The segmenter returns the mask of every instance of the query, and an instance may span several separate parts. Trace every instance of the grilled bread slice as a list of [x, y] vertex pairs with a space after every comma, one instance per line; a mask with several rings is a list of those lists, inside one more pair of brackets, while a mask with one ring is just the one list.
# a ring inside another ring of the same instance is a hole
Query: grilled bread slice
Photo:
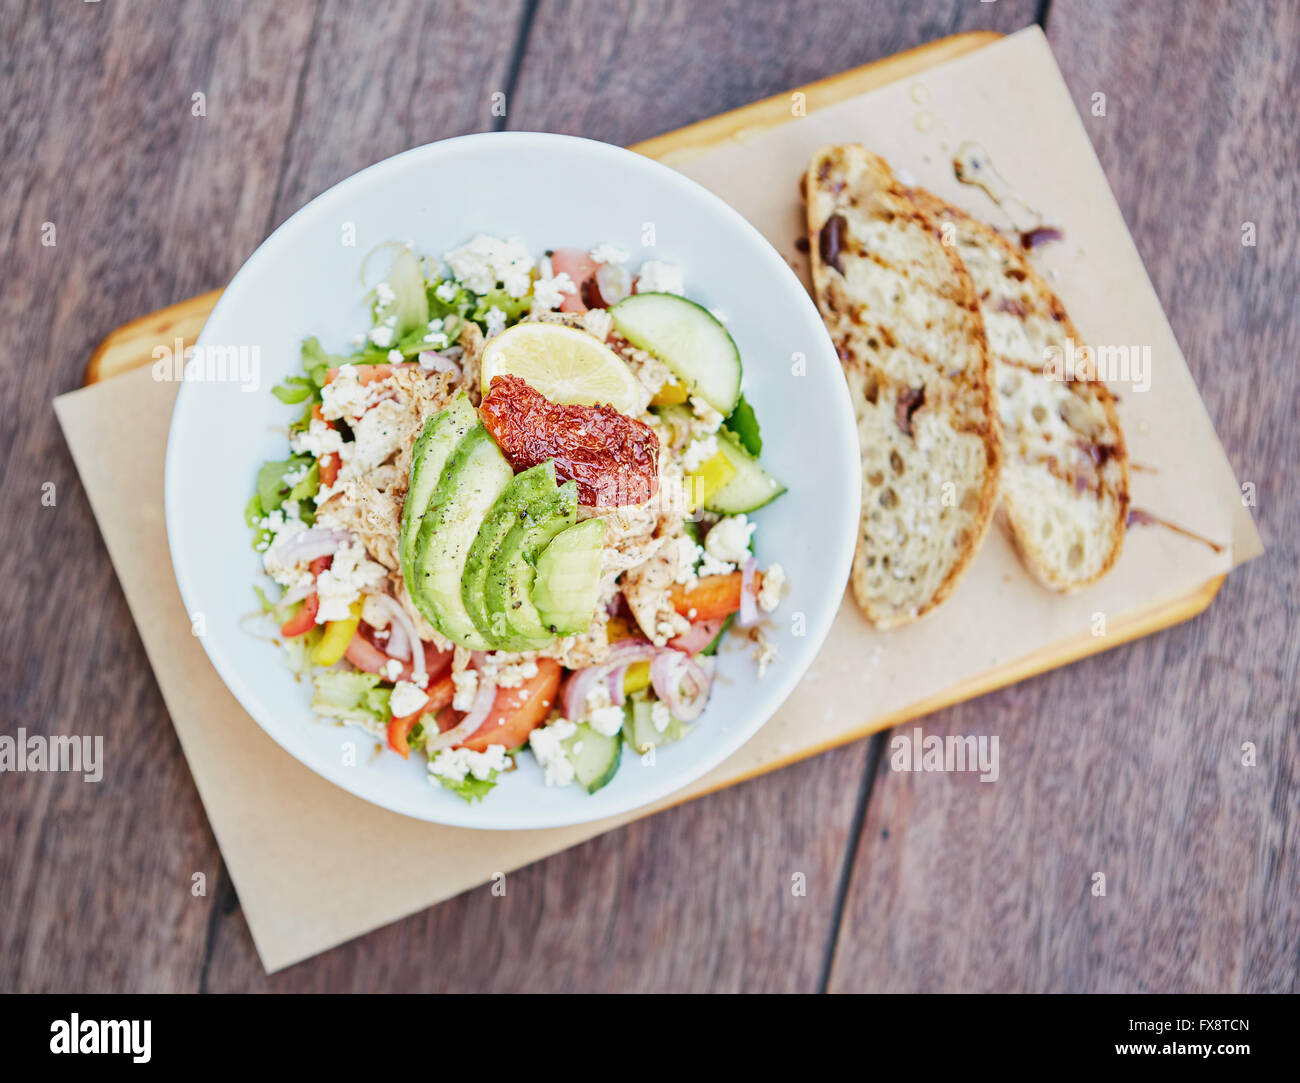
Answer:
[[1068, 593], [1095, 582], [1113, 567], [1123, 546], [1129, 503], [1128, 457], [1112, 394], [1091, 372], [1068, 372], [1061, 360], [1076, 355], [1083, 342], [1063, 306], [1020, 249], [991, 228], [919, 188], [910, 194], [952, 240], [977, 289], [992, 360], [1003, 444], [1001, 487], [1005, 524], [1026, 566], [1048, 587]]
[[857, 419], [864, 477], [861, 521], [852, 577], [853, 595], [869, 620], [880, 628], [893, 628], [922, 616], [947, 598], [972, 562], [987, 531], [996, 504], [1000, 445], [991, 386], [991, 370], [975, 288], [954, 249], [943, 246], [934, 225], [909, 197], [884, 160], [857, 145], [825, 146], [814, 155], [804, 180], [813, 279], [819, 307], [843, 365]]

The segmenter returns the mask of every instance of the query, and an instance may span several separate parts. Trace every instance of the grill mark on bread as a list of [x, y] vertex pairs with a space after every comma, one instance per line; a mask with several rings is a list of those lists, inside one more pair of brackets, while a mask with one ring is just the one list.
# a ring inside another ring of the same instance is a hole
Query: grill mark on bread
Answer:
[[[808, 236], [818, 235], [809, 253], [817, 299], [843, 367], [857, 417], [864, 476], [863, 511], [852, 581], [855, 598], [869, 620], [884, 629], [908, 623], [942, 603], [965, 574], [988, 529], [996, 499], [999, 447], [991, 372], [979, 301], [959, 256], [942, 242], [941, 231], [896, 181], [885, 162], [858, 145], [825, 147], [814, 156], [805, 175]], [[837, 218], [835, 244], [826, 240], [826, 225]]]
[[[1128, 456], [1112, 393], [1088, 374], [1072, 373], [1065, 379], [1054, 379], [1045, 372], [1046, 355], [1024, 354], [1025, 349], [1062, 348], [1067, 341], [1082, 342], [1063, 304], [1012, 241], [920, 188], [913, 196], [935, 219], [952, 223], [958, 231], [958, 248], [974, 280], [987, 317], [990, 337], [1005, 329], [1005, 315], [1015, 316], [1025, 332], [1003, 338], [1002, 344], [1022, 350], [1019, 355], [992, 348], [1004, 453], [1001, 493], [1006, 510], [1005, 523], [1026, 567], [1052, 590], [1073, 591], [1096, 581], [1113, 567], [1122, 547], [1129, 505]], [[1002, 325], [993, 318], [1002, 313]]]

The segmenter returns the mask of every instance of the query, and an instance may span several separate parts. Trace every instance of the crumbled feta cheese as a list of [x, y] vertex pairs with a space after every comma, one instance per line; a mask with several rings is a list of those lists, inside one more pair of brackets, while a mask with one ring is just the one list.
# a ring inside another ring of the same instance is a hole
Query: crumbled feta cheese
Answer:
[[750, 557], [749, 544], [756, 524], [750, 523], [744, 514], [723, 518], [709, 530], [705, 540], [705, 551], [717, 559], [737, 564], [742, 563]]
[[505, 770], [508, 765], [508, 758], [504, 746], [493, 744], [481, 752], [464, 748], [444, 749], [429, 761], [428, 770], [432, 776], [458, 784], [471, 775], [479, 781], [489, 780], [493, 773]]
[[569, 784], [574, 778], [574, 768], [563, 747], [563, 742], [576, 732], [576, 724], [565, 719], [559, 719], [549, 725], [534, 729], [529, 738], [529, 746], [539, 764], [544, 769], [547, 786]]
[[668, 707], [663, 703], [656, 700], [651, 707], [651, 722], [656, 732], [663, 733], [672, 721], [672, 716]]
[[390, 362], [395, 364], [403, 362], [404, 356], [401, 350], [394, 348], [389, 351], [387, 355], [387, 360]]
[[405, 419], [405, 408], [395, 399], [385, 399], [366, 411], [352, 427], [354, 440], [341, 446], [341, 460], [350, 477], [363, 475], [384, 463], [399, 450], [401, 432]]
[[682, 456], [681, 463], [684, 471], [688, 473], [694, 473], [706, 462], [717, 454], [719, 449], [716, 435], [711, 435], [705, 438], [693, 440], [687, 447]]
[[769, 642], [760, 635], [756, 642], [755, 659], [758, 670], [758, 678], [763, 679], [770, 664], [777, 658], [777, 649], [775, 645]]
[[577, 294], [577, 288], [568, 272], [562, 272], [557, 275], [539, 278], [533, 285], [533, 312], [557, 310], [564, 302], [565, 294]]
[[454, 281], [449, 280], [441, 283], [437, 286], [434, 292], [436, 298], [446, 303], [450, 303], [454, 301], [459, 291], [459, 285]]
[[728, 574], [735, 570], [735, 565], [730, 562], [720, 560], [707, 551], [704, 551], [699, 565], [696, 571], [696, 576], [711, 576]]
[[625, 263], [630, 257], [629, 253], [613, 245], [604, 243], [589, 251], [590, 258], [596, 263], [619, 264]]
[[292, 436], [290, 442], [291, 449], [296, 453], [311, 455], [316, 458], [342, 451], [344, 442], [340, 433], [325, 422], [314, 418], [307, 428]]
[[638, 293], [662, 292], [680, 295], [684, 294], [684, 282], [682, 269], [678, 266], [659, 261], [651, 260], [643, 263], [638, 274], [636, 289]]
[[514, 653], [503, 651], [490, 651], [483, 655], [476, 667], [481, 679], [492, 683], [498, 687], [513, 688], [521, 686], [524, 682], [537, 676], [539, 669], [533, 652]]
[[764, 612], [771, 612], [776, 609], [779, 603], [781, 589], [785, 581], [785, 574], [781, 564], [772, 564], [763, 574], [761, 585], [757, 597], [758, 608]]
[[696, 579], [695, 565], [700, 560], [703, 550], [688, 535], [683, 534], [674, 541], [677, 547], [675, 582], [686, 585]]
[[487, 312], [485, 321], [486, 325], [486, 337], [490, 338], [501, 333], [505, 328], [507, 318], [505, 312], [496, 306], [491, 306]]
[[593, 730], [605, 736], [613, 736], [621, 731], [625, 718], [624, 708], [614, 705], [593, 710], [586, 720]]
[[343, 417], [354, 418], [361, 416], [365, 411], [370, 389], [360, 383], [356, 366], [351, 364], [340, 365], [334, 379], [322, 387], [322, 416], [329, 421]]
[[386, 307], [392, 304], [396, 301], [396, 295], [391, 286], [387, 281], [382, 281], [377, 285], [375, 290], [377, 303], [382, 308]]
[[691, 428], [693, 434], [700, 437], [715, 433], [719, 430], [724, 420], [724, 416], [703, 399], [698, 396], [691, 396], [690, 403], [695, 419], [692, 423]]
[[392, 692], [389, 703], [390, 712], [394, 717], [403, 718], [415, 713], [420, 710], [429, 700], [427, 693], [419, 687], [411, 682], [399, 680]]
[[453, 671], [453, 681], [454, 695], [452, 705], [456, 711], [465, 712], [470, 710], [476, 697], [479, 683], [479, 674], [473, 669], [465, 668], [458, 671]]
[[382, 674], [387, 680], [395, 682], [399, 680], [403, 669], [402, 663], [396, 659], [389, 659], [384, 665]]
[[266, 572], [272, 579], [287, 589], [301, 588], [310, 585], [312, 578], [306, 561], [300, 561], [292, 565], [284, 562], [282, 553], [285, 545], [295, 536], [307, 527], [296, 514], [297, 504], [287, 511], [288, 505], [271, 513], [259, 521], [259, 527], [270, 532], [271, 537], [263, 554], [263, 565]]
[[509, 295], [516, 298], [525, 296], [531, 287], [532, 257], [525, 246], [517, 239], [504, 240], [479, 233], [463, 246], [446, 253], [445, 258], [456, 278], [476, 294], [486, 294], [501, 283]]
[[359, 600], [364, 589], [376, 585], [386, 577], [386, 569], [381, 565], [368, 559], [361, 543], [354, 541], [342, 546], [335, 552], [330, 566], [316, 578], [316, 589], [319, 600], [316, 622], [323, 623], [333, 620], [349, 619], [351, 606]]
[[290, 489], [294, 487], [307, 476], [311, 468], [309, 464], [302, 464], [285, 472], [282, 479], [282, 484]]
[[391, 346], [394, 340], [395, 334], [394, 328], [385, 324], [381, 324], [370, 331], [369, 336], [371, 342], [376, 346], [380, 348], [387, 348]]

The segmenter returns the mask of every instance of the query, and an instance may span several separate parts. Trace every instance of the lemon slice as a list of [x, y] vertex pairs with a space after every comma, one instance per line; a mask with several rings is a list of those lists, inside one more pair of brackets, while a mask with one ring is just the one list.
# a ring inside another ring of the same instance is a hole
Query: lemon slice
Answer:
[[637, 415], [645, 408], [645, 393], [630, 369], [615, 353], [590, 334], [559, 324], [528, 322], [507, 329], [488, 342], [482, 358], [482, 389], [486, 395], [494, 376], [509, 374], [522, 378], [535, 390], [557, 404], [607, 404], [625, 414]]

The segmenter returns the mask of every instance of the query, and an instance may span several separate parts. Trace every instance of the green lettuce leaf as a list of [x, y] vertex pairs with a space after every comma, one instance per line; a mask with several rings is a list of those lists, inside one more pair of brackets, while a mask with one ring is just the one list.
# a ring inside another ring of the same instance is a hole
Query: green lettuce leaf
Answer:
[[326, 671], [317, 674], [314, 681], [315, 690], [311, 705], [314, 713], [346, 721], [372, 721], [385, 725], [390, 719], [389, 703], [391, 688], [381, 687], [381, 678], [378, 674]]

